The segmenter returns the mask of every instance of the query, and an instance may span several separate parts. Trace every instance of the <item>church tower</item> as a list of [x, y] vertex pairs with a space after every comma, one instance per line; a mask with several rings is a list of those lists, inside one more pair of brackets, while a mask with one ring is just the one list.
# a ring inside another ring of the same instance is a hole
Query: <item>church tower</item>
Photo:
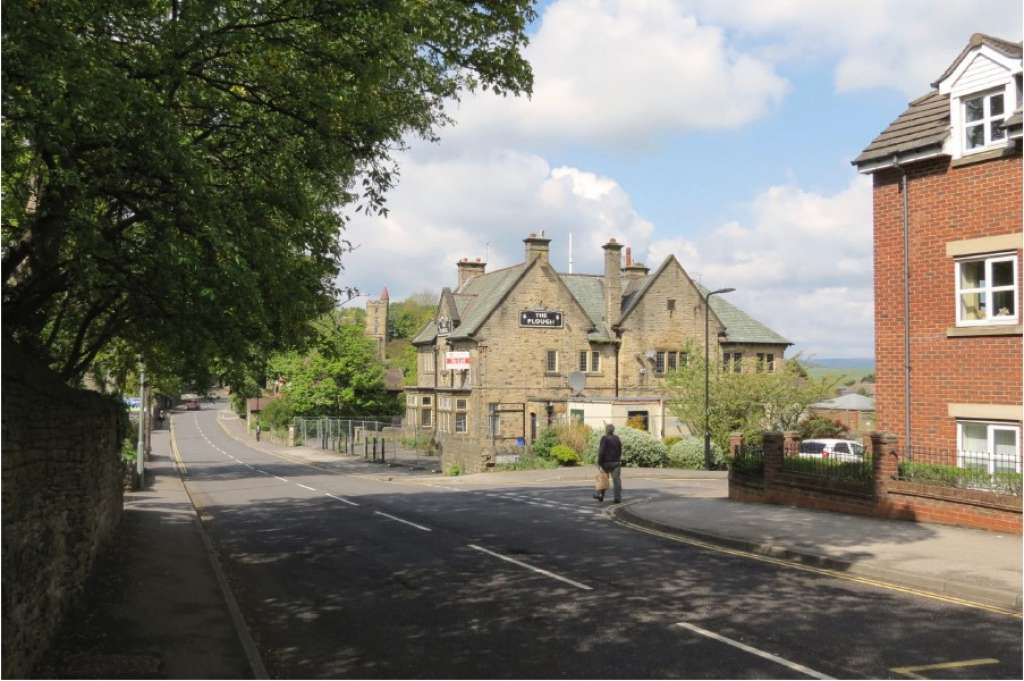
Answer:
[[378, 357], [383, 361], [386, 357], [386, 346], [388, 338], [388, 321], [389, 293], [385, 286], [377, 300], [369, 300], [366, 305], [366, 335], [374, 339], [377, 344]]

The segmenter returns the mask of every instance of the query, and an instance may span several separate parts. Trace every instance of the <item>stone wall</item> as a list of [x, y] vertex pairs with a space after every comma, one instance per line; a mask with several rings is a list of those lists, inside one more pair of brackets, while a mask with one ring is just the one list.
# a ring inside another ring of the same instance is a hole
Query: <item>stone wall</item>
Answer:
[[120, 457], [120, 444], [129, 429], [125, 410], [112, 399], [93, 392], [68, 388], [46, 369], [33, 364], [19, 349], [5, 339], [2, 354], [2, 623], [3, 677], [25, 677], [46, 649], [67, 608], [82, 587], [102, 546], [112, 537], [122, 515], [124, 467]]

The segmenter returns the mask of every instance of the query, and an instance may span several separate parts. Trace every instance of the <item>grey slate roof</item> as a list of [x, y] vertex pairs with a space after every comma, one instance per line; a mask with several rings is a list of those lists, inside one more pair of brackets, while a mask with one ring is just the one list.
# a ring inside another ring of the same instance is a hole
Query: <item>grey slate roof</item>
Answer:
[[[722, 296], [715, 296], [710, 299], [710, 308], [726, 328], [726, 342], [733, 343], [778, 344], [793, 345], [790, 341], [773, 331], [741, 310], [725, 300]], [[709, 290], [697, 283], [698, 290], [705, 296]]]
[[811, 408], [841, 410], [875, 411], [875, 402], [874, 398], [868, 397], [855, 393], [849, 393], [838, 397], [815, 403], [810, 405]]
[[608, 327], [608, 322], [606, 318], [604, 300], [604, 281], [602, 276], [596, 275], [559, 273], [559, 275], [594, 324], [595, 328], [589, 335], [589, 339], [594, 342], [609, 342], [613, 340], [614, 336]]
[[921, 151], [931, 148], [940, 149], [950, 130], [949, 96], [933, 91], [910, 102], [907, 109], [867, 146], [851, 163], [858, 165], [890, 158], [894, 155], [914, 151]]

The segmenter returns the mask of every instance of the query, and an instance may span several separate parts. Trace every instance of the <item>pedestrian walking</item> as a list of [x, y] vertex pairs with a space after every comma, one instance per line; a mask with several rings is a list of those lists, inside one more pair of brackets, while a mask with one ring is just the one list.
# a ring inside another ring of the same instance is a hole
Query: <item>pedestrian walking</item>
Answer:
[[613, 491], [613, 503], [621, 503], [621, 466], [622, 444], [618, 436], [614, 434], [614, 428], [613, 424], [606, 424], [606, 433], [601, 439], [599, 445], [597, 464], [599, 468], [598, 482], [594, 496], [598, 501], [603, 501], [605, 492], [608, 487], [608, 479], [610, 475]]
[[255, 433], [257, 442], [261, 441], [260, 440], [261, 434], [261, 424], [258, 422], [256, 426]]

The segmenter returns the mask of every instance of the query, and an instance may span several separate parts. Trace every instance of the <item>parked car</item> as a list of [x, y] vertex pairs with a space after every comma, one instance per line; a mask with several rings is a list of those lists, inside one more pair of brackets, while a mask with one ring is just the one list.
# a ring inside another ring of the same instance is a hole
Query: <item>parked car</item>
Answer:
[[195, 399], [190, 399], [185, 402], [185, 409], [189, 411], [200, 410], [201, 408], [199, 401]]
[[860, 443], [852, 440], [838, 439], [809, 439], [801, 441], [798, 455], [803, 458], [835, 459], [840, 461], [859, 462], [864, 461], [865, 447]]

